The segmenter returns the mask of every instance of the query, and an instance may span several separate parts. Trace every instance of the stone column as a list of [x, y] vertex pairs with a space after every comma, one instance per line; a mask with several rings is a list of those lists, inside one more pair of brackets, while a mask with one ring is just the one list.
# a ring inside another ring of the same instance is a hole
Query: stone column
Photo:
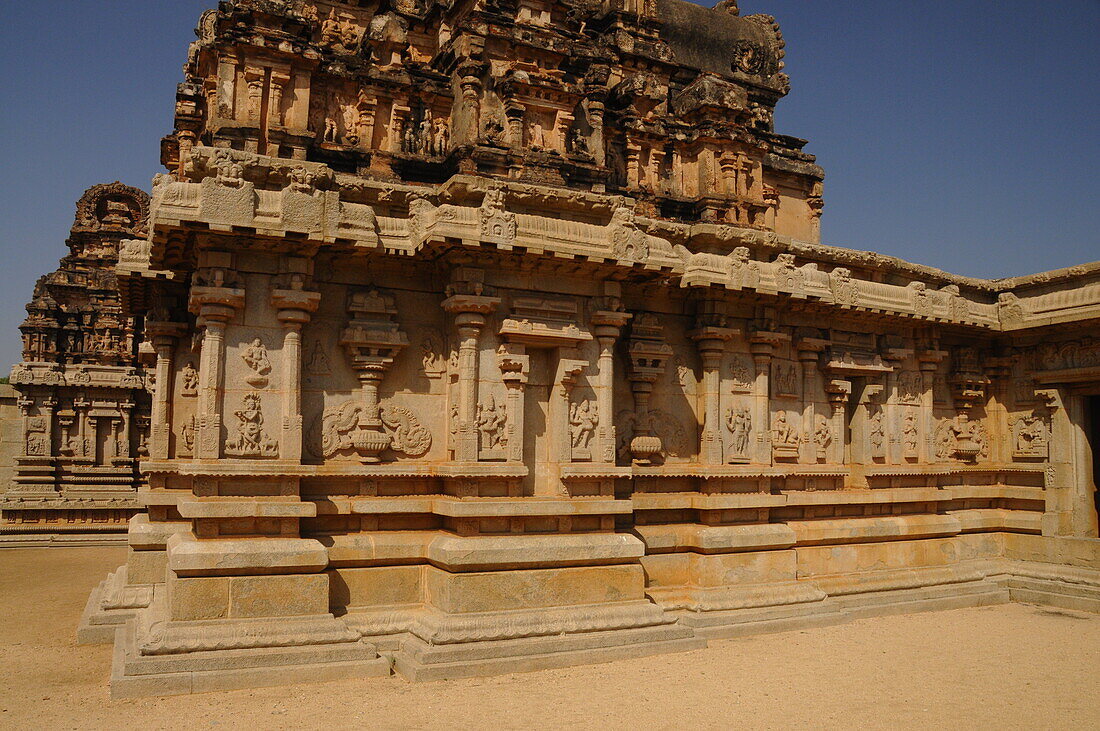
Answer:
[[725, 459], [722, 435], [723, 425], [720, 403], [721, 364], [727, 341], [735, 335], [736, 331], [728, 328], [712, 326], [705, 326], [692, 331], [688, 336], [695, 342], [703, 364], [703, 379], [704, 415], [700, 449], [700, 463], [711, 465], [721, 465], [725, 463]]
[[832, 464], [844, 464], [847, 447], [847, 429], [845, 423], [846, 407], [851, 394], [852, 385], [850, 381], [839, 379], [832, 379], [825, 385], [832, 411], [831, 418], [831, 425], [834, 441], [827, 461]]
[[174, 353], [177, 337], [184, 332], [186, 326], [182, 323], [158, 322], [146, 322], [146, 336], [151, 340], [157, 357], [155, 369], [155, 381], [151, 419], [152, 429], [149, 446], [149, 458], [156, 460], [168, 459], [170, 455], [172, 424], [171, 404], [174, 379]]
[[593, 330], [599, 346], [598, 379], [595, 389], [599, 422], [593, 452], [593, 462], [612, 464], [616, 463], [617, 435], [614, 420], [614, 349], [622, 328], [627, 324], [632, 315], [622, 310], [617, 296], [609, 296], [601, 303], [602, 307], [592, 316]]
[[453, 315], [460, 342], [459, 351], [458, 410], [458, 424], [455, 442], [455, 460], [462, 462], [478, 462], [478, 434], [476, 426], [477, 417], [479, 362], [479, 336], [487, 321], [487, 317], [500, 303], [500, 299], [473, 293], [467, 294], [459, 292], [464, 289], [473, 289], [479, 292], [484, 291], [480, 285], [470, 288], [454, 285], [452, 295], [442, 303], [444, 310]]
[[127, 459], [131, 457], [132, 452], [131, 429], [131, 412], [134, 407], [134, 403], [129, 400], [120, 402], [119, 406], [120, 410], [120, 434], [116, 457], [123, 459]]
[[[570, 417], [571, 394], [581, 374], [589, 365], [588, 361], [579, 358], [577, 351], [570, 349], [562, 349], [558, 364], [558, 370], [554, 388], [556, 405], [551, 403], [549, 417], [552, 430], [557, 437], [555, 441], [557, 454], [552, 456], [551, 462], [558, 465], [572, 463], [572, 441]], [[552, 480], [550, 484], [557, 482]]]
[[939, 363], [946, 357], [947, 352], [931, 349], [921, 351], [917, 353], [921, 379], [921, 392], [918, 423], [920, 428], [919, 451], [919, 457], [918, 462], [924, 464], [936, 462], [934, 440], [935, 425], [934, 408], [934, 397], [935, 377], [939, 367]]
[[802, 378], [802, 396], [803, 400], [802, 427], [799, 462], [805, 464], [816, 464], [818, 460], [817, 455], [817, 444], [815, 440], [817, 426], [816, 421], [816, 408], [812, 396], [816, 392], [819, 354], [827, 345], [825, 341], [807, 338], [798, 341], [797, 350]]
[[752, 395], [752, 421], [755, 435], [753, 454], [753, 461], [762, 464], [771, 464], [773, 460], [771, 440], [770, 389], [770, 364], [775, 347], [788, 338], [784, 334], [760, 331], [750, 336], [750, 349], [754, 363], [755, 373]]
[[529, 356], [525, 354], [525, 346], [518, 344], [503, 344], [498, 352], [498, 363], [508, 396], [507, 407], [507, 462], [523, 462], [524, 429], [525, 419], [524, 396], [529, 374]]
[[884, 420], [886, 425], [885, 464], [905, 464], [902, 440], [903, 439], [901, 413], [901, 396], [899, 392], [899, 377], [904, 361], [913, 355], [912, 350], [902, 349], [889, 349], [883, 359], [885, 363], [893, 369], [886, 376], [886, 388], [884, 400]]
[[297, 462], [301, 462], [303, 442], [303, 428], [301, 408], [301, 380], [302, 376], [301, 331], [319, 305], [321, 294], [300, 289], [273, 289], [272, 294], [272, 304], [277, 310], [277, 315], [284, 328], [284, 338], [282, 351], [283, 367], [282, 388], [284, 399], [283, 417], [279, 454], [281, 459]]
[[203, 334], [200, 358], [198, 397], [198, 431], [195, 447], [195, 458], [200, 459], [219, 459], [221, 455], [222, 398], [223, 394], [225, 343], [225, 331], [228, 324], [236, 315], [236, 311], [244, 306], [244, 290], [222, 286], [206, 287], [196, 286], [191, 289], [189, 307], [198, 317], [197, 325], [203, 329]]

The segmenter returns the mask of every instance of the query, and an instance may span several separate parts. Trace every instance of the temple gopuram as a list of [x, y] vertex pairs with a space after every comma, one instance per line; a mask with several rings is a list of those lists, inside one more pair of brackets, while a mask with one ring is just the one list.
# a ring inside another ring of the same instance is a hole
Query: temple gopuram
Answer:
[[[144, 509], [129, 520], [129, 560], [91, 595], [77, 636], [84, 642], [114, 642], [112, 695], [123, 698], [399, 673], [414, 681], [514, 672], [701, 648], [709, 639], [830, 624], [878, 614], [1023, 602], [1100, 612], [1096, 485], [1100, 419], [1100, 263], [996, 282], [959, 276], [887, 256], [820, 244], [824, 175], [800, 139], [775, 132], [774, 107], [789, 92], [780, 27], [771, 15], [741, 15], [734, 0], [709, 9], [681, 0], [230, 0], [200, 17], [150, 201], [128, 188], [95, 197], [89, 227], [124, 235], [93, 264], [76, 228], [71, 245], [85, 248], [36, 290], [18, 384], [27, 417], [15, 491], [85, 496], [91, 484], [129, 490]], [[70, 276], [86, 280], [80, 304], [54, 292]]]
[[23, 361], [12, 370], [10, 380], [15, 392], [18, 417], [7, 419], [16, 423], [20, 438], [3, 453], [8, 468], [6, 494], [0, 493], [0, 538], [7, 544], [49, 536], [81, 543], [99, 542], [126, 531], [129, 519], [143, 509], [136, 496], [141, 480], [137, 459], [146, 455], [150, 422], [147, 374], [139, 359], [140, 319], [122, 312], [115, 270], [120, 242], [146, 233], [150, 197], [145, 192], [117, 183], [93, 186], [81, 198], [67, 245], [70, 251], [57, 270], [38, 280], [22, 327]]

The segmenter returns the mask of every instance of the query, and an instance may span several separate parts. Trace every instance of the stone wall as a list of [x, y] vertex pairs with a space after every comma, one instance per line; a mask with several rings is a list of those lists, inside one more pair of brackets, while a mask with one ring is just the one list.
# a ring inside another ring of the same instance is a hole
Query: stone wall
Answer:
[[739, 16], [735, 2], [706, 9], [673, 0], [616, 2], [582, 8], [556, 3], [371, 6], [239, 0], [204, 14], [177, 99], [176, 129], [162, 147], [169, 172], [156, 178], [145, 230], [119, 242], [117, 273], [123, 313], [140, 321], [151, 406], [140, 500], [149, 511], [130, 520], [128, 562], [94, 593], [79, 631], [82, 641], [110, 641], [120, 626], [113, 693], [180, 693], [272, 682], [399, 672], [417, 680], [503, 672], [698, 647], [708, 638], [834, 621], [880, 612], [978, 605], [1026, 597], [1064, 606], [1100, 609], [1100, 566], [1084, 396], [1100, 389], [1100, 347], [1086, 335], [1100, 311], [1100, 266], [1000, 282], [964, 278], [889, 257], [818, 244], [822, 174], [796, 139], [774, 134], [770, 111], [787, 89], [779, 27], [770, 16]]

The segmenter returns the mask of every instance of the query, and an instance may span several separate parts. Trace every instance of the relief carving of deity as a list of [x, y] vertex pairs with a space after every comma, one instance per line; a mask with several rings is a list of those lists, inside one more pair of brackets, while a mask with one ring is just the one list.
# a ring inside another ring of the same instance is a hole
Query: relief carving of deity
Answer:
[[898, 398], [902, 403], [911, 404], [919, 404], [922, 391], [921, 377], [919, 373], [915, 371], [904, 371], [899, 375], [897, 386]]
[[1015, 443], [1013, 456], [1021, 459], [1048, 458], [1049, 452], [1050, 434], [1045, 420], [1040, 415], [1032, 414], [1018, 418], [1013, 427]]
[[732, 409], [727, 409], [726, 416], [727, 427], [732, 435], [731, 449], [733, 456], [746, 457], [752, 430], [752, 418], [750, 409], [746, 408]]
[[774, 392], [777, 395], [788, 396], [798, 396], [798, 382], [796, 369], [793, 363], [776, 362], [773, 370], [774, 386]]
[[817, 424], [813, 436], [813, 440], [817, 447], [819, 459], [824, 457], [828, 448], [833, 443], [833, 434], [831, 425], [825, 416], [819, 414], [816, 416]]
[[919, 444], [919, 429], [916, 416], [913, 411], [908, 411], [905, 415], [903, 423], [903, 443], [904, 455], [907, 457], [913, 457], [917, 456]]
[[885, 424], [882, 409], [877, 409], [870, 417], [868, 426], [869, 428], [869, 435], [872, 457], [881, 457], [885, 456]]
[[181, 372], [181, 380], [182, 396], [192, 397], [197, 395], [199, 380], [199, 373], [191, 361], [185, 363]]
[[268, 384], [268, 376], [272, 369], [267, 349], [259, 338], [255, 338], [249, 346], [242, 352], [241, 356], [245, 363], [254, 373], [245, 379], [249, 384], [256, 388], [265, 388]]
[[478, 405], [477, 418], [477, 428], [481, 435], [481, 445], [483, 449], [496, 449], [504, 446], [506, 442], [505, 427], [507, 423], [507, 411], [504, 403], [498, 404], [494, 396], [490, 394], [486, 402]]
[[570, 410], [571, 441], [573, 450], [588, 450], [596, 428], [599, 422], [598, 410], [597, 406], [586, 399], [580, 403], [573, 403]]
[[238, 420], [237, 435], [225, 444], [225, 453], [230, 456], [250, 458], [278, 458], [278, 444], [269, 438], [264, 428], [264, 420], [260, 395], [256, 391], [245, 395], [242, 409], [235, 411], [234, 415]]
[[733, 391], [739, 393], [746, 393], [751, 391], [753, 383], [753, 368], [750, 360], [743, 356], [735, 356], [730, 365], [730, 374], [732, 379]]

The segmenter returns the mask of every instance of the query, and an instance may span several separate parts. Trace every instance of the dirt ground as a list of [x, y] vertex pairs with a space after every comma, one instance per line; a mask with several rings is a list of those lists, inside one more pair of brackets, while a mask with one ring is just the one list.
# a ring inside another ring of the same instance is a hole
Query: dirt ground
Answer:
[[107, 572], [124, 561], [124, 549], [115, 548], [7, 549], [0, 553], [0, 728], [110, 728], [114, 729], [287, 728], [718, 728], [1100, 728], [1100, 616], [1021, 605], [1013, 605], [869, 619], [842, 626], [716, 642], [703, 651], [493, 678], [411, 685], [399, 677], [156, 699], [108, 700], [109, 647], [76, 647], [73, 634], [88, 593]]

